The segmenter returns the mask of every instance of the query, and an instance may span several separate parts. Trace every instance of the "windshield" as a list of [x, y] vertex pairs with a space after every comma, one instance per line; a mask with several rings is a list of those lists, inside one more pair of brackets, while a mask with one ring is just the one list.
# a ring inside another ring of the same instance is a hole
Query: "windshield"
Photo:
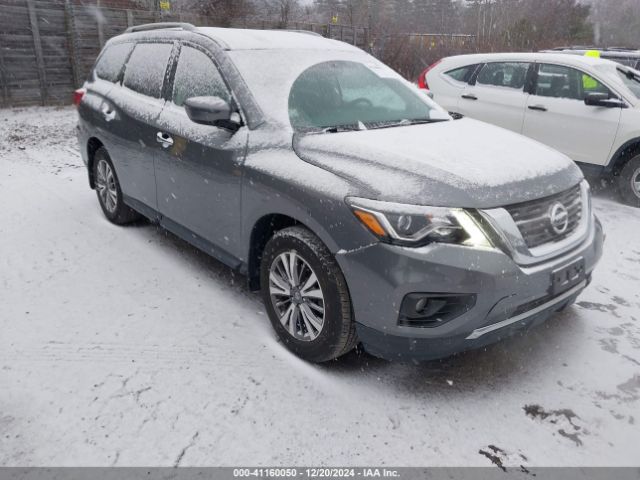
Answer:
[[617, 72], [622, 81], [629, 90], [633, 93], [636, 98], [640, 99], [640, 73], [634, 71], [630, 69], [622, 69], [618, 68]]
[[433, 108], [420, 98], [420, 93], [411, 90], [389, 70], [374, 65], [368, 66], [362, 63], [350, 61], [331, 61], [317, 64], [304, 71], [295, 81], [290, 91], [288, 108], [291, 125], [297, 130], [306, 130], [336, 128], [366, 129], [447, 119], [438, 111], [438, 115], [432, 115]]
[[[235, 50], [228, 53], [242, 76], [264, 115], [284, 128], [293, 128], [299, 131], [346, 125], [355, 128], [370, 128], [376, 125], [388, 125], [405, 120], [407, 124], [419, 120], [450, 119], [447, 112], [393, 70], [372, 56], [356, 49], [335, 50], [276, 49], [272, 50]], [[320, 108], [318, 112], [311, 111], [311, 103]]]

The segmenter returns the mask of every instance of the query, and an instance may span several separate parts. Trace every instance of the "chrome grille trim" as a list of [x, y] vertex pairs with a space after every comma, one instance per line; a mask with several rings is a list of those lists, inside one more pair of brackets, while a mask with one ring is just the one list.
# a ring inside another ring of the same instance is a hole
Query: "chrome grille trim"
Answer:
[[[558, 241], [545, 243], [529, 248], [516, 222], [507, 209], [510, 207], [489, 209], [478, 211], [490, 225], [492, 230], [498, 237], [503, 250], [511, 256], [517, 264], [525, 266], [534, 265], [549, 260], [569, 251], [585, 240], [593, 225], [590, 196], [590, 189], [587, 181], [583, 180], [577, 187], [580, 193], [579, 198], [581, 214], [576, 218], [577, 224], [571, 233]], [[573, 189], [560, 193], [560, 195], [565, 194]]]
[[[514, 220], [528, 248], [534, 248], [545, 244], [558, 242], [572, 234], [580, 223], [582, 215], [582, 207], [580, 185], [564, 192], [544, 198], [505, 207]], [[568, 213], [568, 222], [565, 232], [558, 234], [552, 229], [549, 212], [556, 203], [562, 204]]]

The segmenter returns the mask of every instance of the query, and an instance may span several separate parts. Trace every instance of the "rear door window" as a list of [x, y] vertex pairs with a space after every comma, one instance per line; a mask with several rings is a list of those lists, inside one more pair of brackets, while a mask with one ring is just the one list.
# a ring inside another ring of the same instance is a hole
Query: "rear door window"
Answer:
[[478, 75], [476, 82], [479, 85], [484, 85], [522, 90], [526, 80], [527, 72], [530, 64], [521, 62], [497, 62], [485, 64]]
[[118, 44], [107, 46], [97, 62], [95, 69], [95, 73], [98, 78], [116, 83], [122, 70], [125, 62], [134, 45], [133, 43], [121, 43]]
[[231, 97], [222, 77], [213, 61], [203, 52], [195, 48], [187, 46], [183, 46], [179, 57], [175, 75], [172, 98], [174, 103], [179, 106], [183, 105], [186, 99], [193, 97], [204, 96], [217, 96], [230, 103]]
[[144, 95], [156, 98], [160, 98], [162, 93], [162, 88], [168, 62], [173, 46], [171, 43], [141, 43], [136, 45], [134, 50], [126, 66], [123, 82], [124, 86]]

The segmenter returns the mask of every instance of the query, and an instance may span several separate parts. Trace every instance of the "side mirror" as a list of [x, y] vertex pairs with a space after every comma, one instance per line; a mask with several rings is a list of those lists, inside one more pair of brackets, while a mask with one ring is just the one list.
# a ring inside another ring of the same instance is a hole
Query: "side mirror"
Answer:
[[609, 108], [626, 108], [626, 104], [622, 100], [615, 98], [610, 98], [608, 94], [596, 92], [591, 92], [593, 93], [589, 93], [585, 96], [584, 103], [589, 106], [593, 106]]
[[192, 97], [187, 99], [184, 104], [185, 109], [188, 116], [195, 123], [207, 125], [211, 125], [235, 131], [239, 128], [240, 124], [233, 118], [236, 116], [229, 103], [220, 97], [212, 96], [202, 96], [200, 97]]

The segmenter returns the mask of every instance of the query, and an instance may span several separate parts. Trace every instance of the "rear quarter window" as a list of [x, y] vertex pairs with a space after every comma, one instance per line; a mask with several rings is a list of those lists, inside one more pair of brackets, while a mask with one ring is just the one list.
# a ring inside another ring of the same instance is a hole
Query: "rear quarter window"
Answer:
[[469, 65], [463, 67], [457, 68], [446, 72], [443, 74], [454, 80], [461, 82], [467, 82], [477, 67], [477, 65]]
[[141, 43], [136, 45], [134, 50], [129, 59], [126, 66], [123, 81], [124, 86], [144, 95], [156, 98], [160, 98], [168, 62], [173, 46], [171, 43]]
[[98, 78], [112, 82], [116, 82], [127, 58], [134, 45], [133, 43], [121, 43], [118, 44], [107, 46], [99, 58], [95, 68], [95, 74]]

